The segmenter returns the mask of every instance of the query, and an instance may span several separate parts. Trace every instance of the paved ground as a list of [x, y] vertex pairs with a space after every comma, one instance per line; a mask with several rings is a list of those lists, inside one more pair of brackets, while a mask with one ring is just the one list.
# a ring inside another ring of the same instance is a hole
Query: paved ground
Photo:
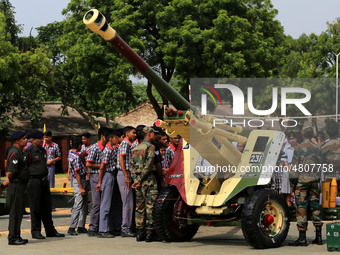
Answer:
[[[296, 223], [292, 223], [289, 234], [283, 246], [277, 249], [257, 250], [250, 247], [243, 238], [242, 232], [239, 228], [233, 227], [201, 227], [192, 241], [181, 243], [164, 243], [160, 242], [146, 243], [145, 242], [137, 243], [134, 238], [128, 238], [116, 237], [112, 239], [107, 239], [91, 238], [86, 235], [70, 236], [68, 235], [64, 238], [48, 238], [44, 240], [32, 240], [30, 233], [30, 223], [28, 216], [25, 216], [22, 225], [22, 237], [30, 240], [27, 245], [18, 247], [7, 245], [7, 234], [8, 216], [0, 216], [0, 254], [18, 254], [22, 255], [27, 254], [33, 255], [48, 254], [113, 254], [149, 254], [147, 255], [155, 254], [159, 255], [168, 254], [193, 254], [197, 255], [202, 254], [206, 255], [227, 254], [259, 254], [263, 255], [270, 254], [282, 254], [299, 255], [306, 254], [310, 255], [315, 254], [324, 254], [328, 253], [326, 243], [322, 246], [312, 245], [296, 248], [287, 246], [289, 242], [297, 239]], [[70, 218], [70, 209], [61, 210], [59, 209], [53, 216], [54, 223], [59, 232], [66, 233]], [[310, 243], [314, 236], [313, 227], [306, 233]], [[326, 237], [324, 229], [323, 236]]]

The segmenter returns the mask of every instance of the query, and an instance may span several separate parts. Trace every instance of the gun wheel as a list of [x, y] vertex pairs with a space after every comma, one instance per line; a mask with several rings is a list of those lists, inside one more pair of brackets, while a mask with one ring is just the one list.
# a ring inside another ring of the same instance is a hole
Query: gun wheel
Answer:
[[288, 208], [283, 198], [275, 190], [267, 189], [262, 189], [255, 192], [246, 202], [242, 211], [242, 228], [243, 234], [249, 244], [255, 248], [260, 248], [258, 249], [279, 247], [285, 239], [288, 233], [290, 223], [288, 219]]
[[[154, 205], [153, 212], [154, 228], [157, 234], [163, 241], [170, 242], [182, 242], [191, 240], [198, 230], [199, 225], [195, 224], [188, 224], [188, 220], [182, 219], [187, 217], [186, 213], [190, 211], [189, 208], [181, 198], [178, 191], [175, 187], [167, 187], [159, 194]], [[178, 213], [182, 213], [180, 219], [177, 217]]]

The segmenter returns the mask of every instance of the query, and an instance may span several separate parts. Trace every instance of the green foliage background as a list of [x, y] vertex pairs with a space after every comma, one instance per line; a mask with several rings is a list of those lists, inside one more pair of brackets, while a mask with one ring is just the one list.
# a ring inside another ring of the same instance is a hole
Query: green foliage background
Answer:
[[[71, 0], [63, 11], [65, 19], [60, 22], [54, 22], [38, 28], [38, 37], [20, 37], [21, 26], [15, 22], [15, 6], [11, 5], [10, 0], [0, 0], [0, 129], [4, 128], [12, 117], [24, 114], [30, 116], [33, 122], [40, 120], [42, 112], [42, 101], [62, 101], [65, 115], [67, 105], [75, 109], [95, 127], [93, 116], [107, 116], [112, 119], [117, 115], [155, 97], [158, 102], [168, 103], [157, 89], [152, 89], [152, 96], [146, 93], [147, 85], [130, 78], [137, 75], [135, 69], [116, 52], [114, 48], [97, 35], [86, 28], [82, 21], [84, 13], [92, 8], [97, 8], [106, 16], [110, 24], [118, 33], [146, 62], [183, 95], [187, 97], [190, 78], [202, 77], [255, 78], [335, 78], [335, 53], [340, 53], [340, 38], [339, 34], [340, 18], [329, 24], [327, 30], [318, 35], [314, 34], [309, 35], [303, 34], [297, 39], [284, 35], [283, 27], [276, 18], [277, 12], [269, 0], [117, 0]], [[335, 85], [330, 82], [327, 88], [313, 84], [305, 85], [322, 105], [311, 105], [311, 111], [316, 115], [334, 111], [334, 105], [328, 102], [333, 102]], [[271, 103], [271, 91], [269, 85], [267, 90], [259, 92], [255, 100], [260, 108], [267, 109]]]

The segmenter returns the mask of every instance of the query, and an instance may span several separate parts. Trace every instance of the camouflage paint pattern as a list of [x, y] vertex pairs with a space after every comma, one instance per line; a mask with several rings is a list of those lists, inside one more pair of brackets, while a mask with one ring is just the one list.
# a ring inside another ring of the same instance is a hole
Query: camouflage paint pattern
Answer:
[[300, 177], [296, 186], [295, 190], [296, 210], [297, 226], [298, 230], [307, 230], [308, 222], [307, 216], [307, 212], [308, 204], [310, 204], [310, 209], [311, 207], [313, 226], [321, 226], [323, 225], [321, 217], [320, 206], [319, 201], [320, 193], [319, 184], [319, 180], [315, 179]]
[[130, 168], [131, 176], [134, 181], [139, 181], [141, 185], [140, 187], [136, 189], [136, 210], [135, 215], [136, 225], [137, 229], [142, 229], [153, 230], [153, 225], [152, 212], [154, 203], [157, 196], [158, 191], [157, 186], [157, 182], [154, 174], [156, 169], [154, 163], [155, 150], [155, 146], [150, 143], [147, 139], [144, 139], [142, 143], [136, 147], [131, 151], [132, 154]]
[[330, 179], [334, 177], [336, 177], [336, 178], [339, 184], [340, 176], [340, 140], [336, 139], [331, 139], [321, 147], [322, 156], [323, 162], [324, 163], [332, 166], [333, 169], [329, 168], [329, 169], [330, 170], [325, 173], [325, 179]]
[[152, 174], [144, 181], [143, 181], [140, 188], [136, 189], [136, 210], [135, 214], [136, 228], [139, 229], [153, 230], [153, 220], [152, 216], [153, 206], [155, 202], [158, 192], [157, 186], [157, 182], [154, 175]]
[[306, 140], [298, 145], [297, 145], [295, 149], [292, 164], [296, 166], [302, 166], [302, 169], [307, 171], [298, 172], [297, 174], [298, 178], [297, 183], [295, 190], [296, 207], [297, 207], [296, 211], [297, 225], [298, 230], [307, 230], [308, 223], [307, 214], [308, 203], [309, 204], [312, 212], [312, 220], [314, 226], [322, 226], [320, 207], [319, 198], [320, 194], [319, 183], [319, 177], [320, 173], [316, 172], [312, 173], [307, 170], [309, 166], [307, 165], [318, 164], [322, 164], [321, 152], [317, 145], [313, 144], [310, 140]]

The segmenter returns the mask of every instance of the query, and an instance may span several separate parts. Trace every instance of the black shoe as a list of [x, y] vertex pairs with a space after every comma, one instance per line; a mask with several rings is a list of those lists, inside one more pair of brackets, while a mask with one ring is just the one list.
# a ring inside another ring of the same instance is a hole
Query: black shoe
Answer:
[[120, 230], [117, 230], [113, 231], [109, 231], [109, 233], [115, 236], [120, 236], [121, 235], [121, 231]]
[[323, 245], [322, 236], [322, 232], [321, 230], [322, 226], [317, 226], [319, 227], [315, 227], [316, 233], [315, 239], [312, 242], [312, 244]]
[[306, 238], [306, 231], [304, 231], [300, 230], [299, 233], [299, 238], [293, 242], [288, 244], [290, 245], [288, 246], [308, 246], [308, 244]]
[[35, 239], [45, 239], [45, 236], [44, 236], [40, 233], [36, 234], [32, 234], [32, 238]]
[[136, 237], [136, 233], [130, 232], [132, 231], [124, 232], [122, 230], [121, 235], [121, 237]]
[[146, 234], [145, 242], [150, 242], [157, 241], [157, 237], [155, 233], [154, 232], [154, 231], [150, 232]]
[[95, 237], [99, 234], [97, 232], [92, 230], [88, 230], [87, 236], [88, 235], [90, 237]]
[[82, 227], [78, 227], [77, 231], [78, 233], [79, 234], [84, 233], [88, 233], [87, 229]]
[[21, 240], [25, 242], [26, 243], [28, 243], [28, 239], [23, 239], [20, 237], [19, 236], [19, 240]]
[[110, 232], [99, 232], [97, 236], [99, 238], [114, 238], [115, 236], [114, 235], [109, 233]]
[[28, 241], [28, 239], [26, 243], [26, 241], [23, 240], [25, 239], [19, 239], [8, 243], [8, 245], [25, 245]]
[[145, 231], [141, 229], [142, 230], [137, 230], [136, 239], [137, 242], [145, 241], [146, 235]]
[[75, 228], [69, 228], [67, 232], [69, 235], [77, 235], [77, 231], [76, 233]]
[[46, 234], [47, 237], [65, 237], [65, 235], [57, 232], [56, 230], [54, 233], [50, 234]]
[[115, 231], [113, 231], [113, 234], [116, 236], [121, 236], [121, 231], [119, 230]]

